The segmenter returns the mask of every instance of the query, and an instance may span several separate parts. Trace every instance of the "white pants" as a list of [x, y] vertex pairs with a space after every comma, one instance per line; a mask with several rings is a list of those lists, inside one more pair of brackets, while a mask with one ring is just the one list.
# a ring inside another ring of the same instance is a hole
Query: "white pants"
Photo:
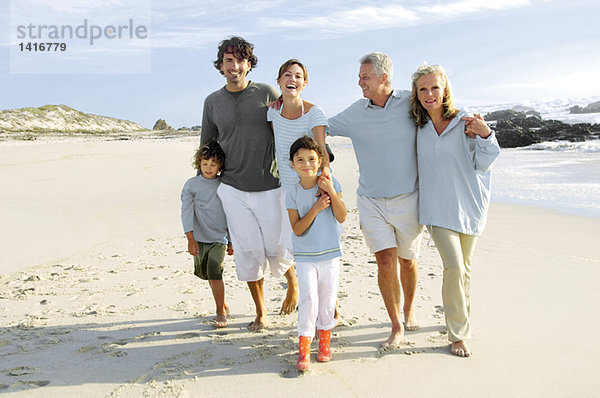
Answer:
[[279, 244], [284, 247], [292, 253], [293, 253], [292, 237], [293, 233], [286, 204], [287, 189], [283, 187], [280, 190], [280, 200], [282, 212], [282, 219], [281, 234]]
[[470, 292], [471, 270], [471, 261], [478, 236], [468, 235], [444, 228], [433, 226], [430, 230], [431, 236], [441, 257], [444, 269], [443, 274], [442, 296], [449, 341], [455, 342], [471, 338], [470, 315]]
[[281, 188], [266, 191], [250, 192], [242, 191], [225, 184], [220, 184], [217, 193], [222, 203], [226, 216], [230, 237], [233, 245], [237, 276], [240, 281], [252, 282], [263, 279], [268, 262], [272, 274], [277, 277], [282, 276], [293, 263], [293, 253], [280, 244], [282, 223], [282, 213], [280, 192]]
[[336, 321], [334, 315], [338, 288], [339, 266], [339, 257], [333, 259], [314, 262], [296, 262], [299, 290], [298, 319], [298, 324], [297, 328], [299, 336], [308, 336], [313, 338], [315, 333], [315, 327], [321, 330], [330, 330], [336, 326]]

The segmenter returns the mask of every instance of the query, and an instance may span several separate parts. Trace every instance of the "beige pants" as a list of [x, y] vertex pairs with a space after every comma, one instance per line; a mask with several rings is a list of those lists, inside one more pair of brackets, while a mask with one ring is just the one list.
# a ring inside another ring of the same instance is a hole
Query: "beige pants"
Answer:
[[444, 271], [443, 276], [442, 295], [449, 342], [455, 342], [471, 338], [470, 319], [470, 295], [471, 261], [478, 236], [469, 235], [443, 228], [432, 226], [430, 231], [443, 263]]

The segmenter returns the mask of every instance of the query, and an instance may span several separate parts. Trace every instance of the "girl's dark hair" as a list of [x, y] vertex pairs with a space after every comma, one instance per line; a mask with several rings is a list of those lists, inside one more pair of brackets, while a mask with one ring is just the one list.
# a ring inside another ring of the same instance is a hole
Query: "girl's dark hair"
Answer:
[[196, 152], [194, 156], [193, 167], [200, 170], [201, 161], [215, 158], [214, 159], [220, 166], [220, 170], [223, 170], [225, 161], [225, 154], [221, 147], [217, 141], [212, 140], [206, 143], [199, 148]]
[[321, 149], [318, 143], [314, 139], [306, 135], [296, 140], [291, 146], [290, 149], [290, 161], [293, 161], [295, 155], [300, 149], [304, 149], [313, 150], [317, 153], [318, 156], [321, 160], [323, 158], [323, 154]]
[[246, 59], [250, 61], [251, 66], [250, 70], [256, 66], [258, 61], [257, 57], [253, 53], [253, 45], [240, 37], [234, 36], [224, 40], [219, 45], [217, 58], [213, 63], [216, 69], [219, 70], [223, 76], [224, 74], [221, 68], [225, 54], [233, 54], [237, 59], [242, 60]]

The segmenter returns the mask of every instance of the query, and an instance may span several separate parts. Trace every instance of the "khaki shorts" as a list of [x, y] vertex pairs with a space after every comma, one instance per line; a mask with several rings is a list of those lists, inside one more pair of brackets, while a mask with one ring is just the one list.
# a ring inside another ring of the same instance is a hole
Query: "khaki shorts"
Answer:
[[361, 195], [357, 195], [357, 204], [361, 229], [368, 247], [373, 254], [385, 249], [396, 248], [398, 256], [404, 259], [414, 259], [419, 256], [421, 244], [423, 227], [418, 222], [418, 190], [412, 193], [386, 198], [374, 198]]
[[209, 243], [197, 242], [199, 249], [199, 253], [193, 256], [194, 258], [194, 275], [195, 275], [204, 280], [222, 280], [223, 270], [223, 265], [226, 249], [226, 245], [219, 243]]

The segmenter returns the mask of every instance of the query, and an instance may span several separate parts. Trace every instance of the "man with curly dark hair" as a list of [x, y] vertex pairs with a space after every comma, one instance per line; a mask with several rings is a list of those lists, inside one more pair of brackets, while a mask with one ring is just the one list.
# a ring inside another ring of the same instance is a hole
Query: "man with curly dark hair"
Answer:
[[247, 283], [256, 308], [256, 319], [247, 327], [254, 332], [264, 328], [267, 320], [263, 286], [264, 274], [268, 264], [273, 275], [287, 277], [288, 289], [280, 312], [286, 314], [296, 310], [298, 299], [297, 279], [293, 264], [292, 250], [282, 238], [282, 227], [284, 219], [284, 207], [281, 202], [280, 184], [275, 172], [273, 133], [266, 117], [268, 104], [279, 97], [278, 92], [271, 86], [246, 80], [247, 73], [257, 65], [257, 58], [253, 53], [253, 45], [240, 37], [232, 37], [221, 42], [214, 65], [226, 79], [226, 85], [208, 96], [204, 103], [201, 139], [202, 144], [214, 139], [218, 141], [225, 153], [227, 161], [223, 170], [218, 193], [227, 216], [228, 227], [235, 251], [234, 255], [238, 279]]

